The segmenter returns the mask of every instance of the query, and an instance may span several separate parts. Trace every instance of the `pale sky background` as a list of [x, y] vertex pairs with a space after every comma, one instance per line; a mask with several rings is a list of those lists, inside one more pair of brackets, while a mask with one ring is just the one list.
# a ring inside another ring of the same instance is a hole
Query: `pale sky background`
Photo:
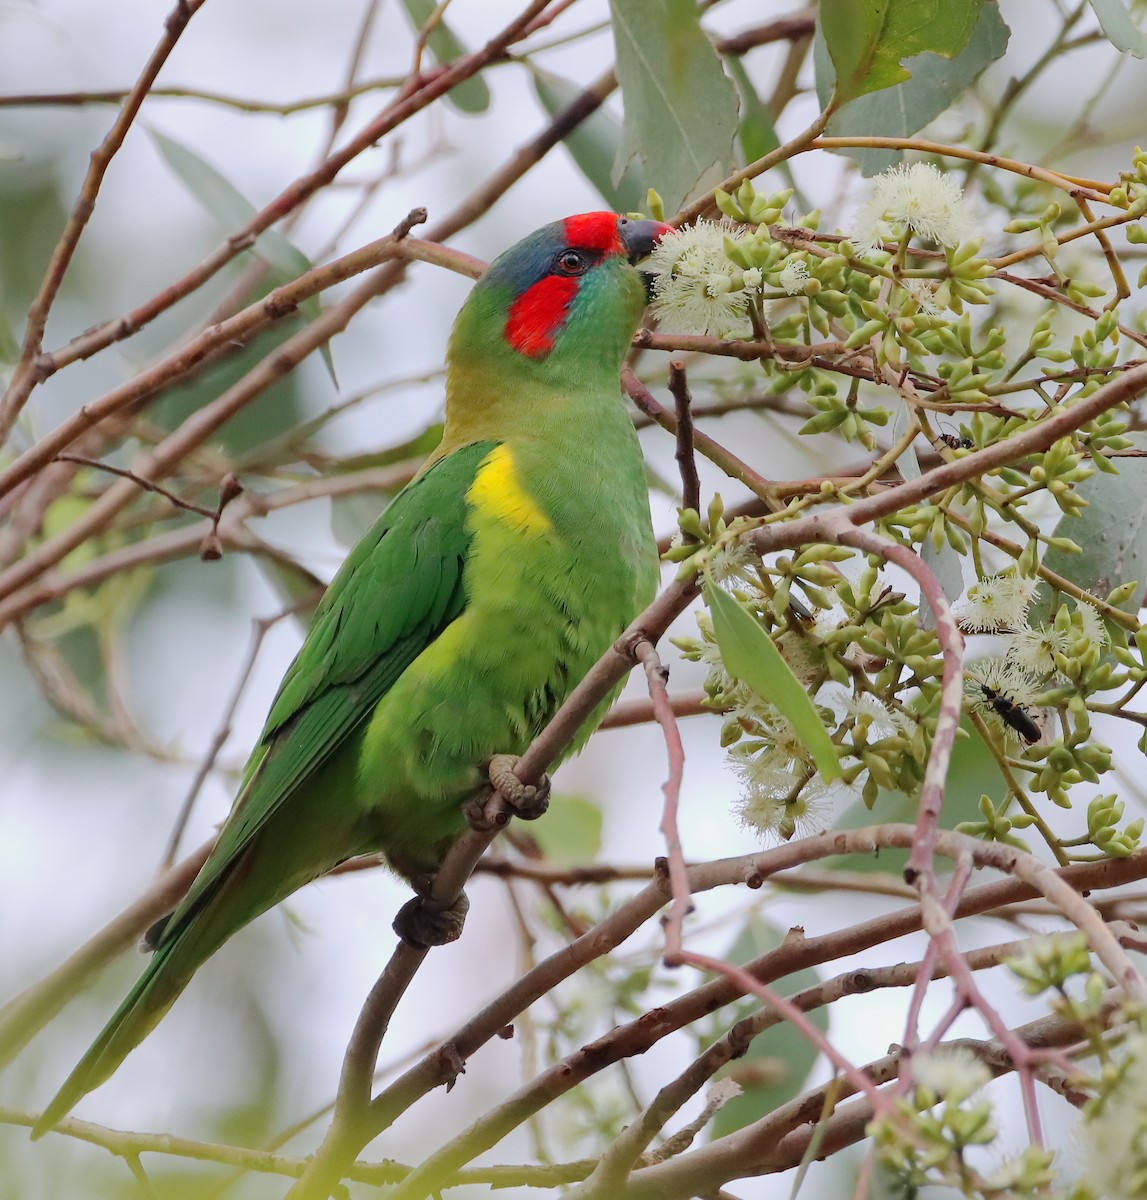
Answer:
[[[126, 635], [124, 663], [128, 703], [151, 737], [187, 758], [186, 765], [156, 765], [122, 753], [61, 743], [9, 637], [0, 646], [0, 1002], [48, 970], [149, 884], [198, 758], [209, 742], [245, 651], [252, 617], [275, 613], [280, 603], [253, 566], [240, 565], [235, 589], [213, 598], [200, 581], [213, 567], [192, 562], [161, 569], [161, 591]], [[253, 1062], [265, 1051], [258, 1030], [281, 1045], [275, 1123], [283, 1126], [333, 1097], [345, 1042], [364, 997], [393, 946], [390, 922], [407, 889], [379, 871], [314, 884], [237, 936], [200, 973], [174, 1011], [107, 1085], [81, 1103], [76, 1114], [108, 1125], [212, 1138], [218, 1112], [249, 1097]], [[145, 130], [153, 127], [195, 148], [259, 206], [309, 166], [328, 129], [326, 115], [248, 116], [207, 103], [152, 99], [112, 166], [46, 342], [50, 345], [137, 303], [196, 263], [220, 240], [219, 229], [163, 163]], [[340, 87], [362, 0], [211, 0], [192, 21], [160, 81], [284, 101]], [[96, 5], [80, 0], [0, 2], [0, 88], [4, 93], [121, 87], [131, 83], [155, 43], [167, 5], [136, 0]], [[547, 122], [522, 69], [489, 71], [495, 110], [478, 120], [438, 106], [400, 131], [407, 171], [383, 188], [340, 246], [343, 251], [388, 231], [413, 205], [426, 205], [433, 221]], [[397, 1014], [379, 1060], [385, 1065], [445, 1034], [513, 978], [515, 934], [502, 883], [479, 879], [470, 886], [472, 909], [462, 942], [432, 954]], [[429, 372], [440, 363], [450, 322], [469, 285], [460, 277], [419, 265], [401, 291], [371, 307], [333, 348], [343, 396], [384, 378]], [[556, 778], [557, 790], [598, 796], [606, 810], [604, 862], [646, 863], [663, 850], [657, 830], [666, 757], [659, 732], [643, 729], [602, 735]], [[0, 110], [0, 190], [18, 189], [42, 171], [56, 176], [69, 203], [115, 109]], [[517, 1086], [520, 1044], [496, 1040], [477, 1055], [452, 1093], [434, 1092], [366, 1154], [416, 1160]], [[42, 1105], [143, 966], [131, 955], [114, 965], [96, 994], [78, 1000], [0, 1078], [0, 1104]], [[745, 853], [757, 844], [728, 811], [737, 787], [717, 743], [717, 717], [683, 721], [688, 757], [681, 832], [690, 860]], [[560, 147], [453, 245], [488, 259], [534, 226], [602, 203]], [[0, 1156], [26, 1191], [14, 1191], [0, 1167], [0, 1198], [79, 1196], [88, 1163], [115, 1179], [104, 1152], [57, 1136], [30, 1148], [23, 1131], [0, 1126]], [[29, 420], [38, 433], [126, 376], [180, 327], [161, 321], [147, 339], [63, 372], [39, 392]], [[400, 390], [330, 428], [330, 445], [365, 450], [396, 443], [423, 427], [441, 396], [433, 384]], [[711, 430], [779, 479], [810, 475], [823, 461], [786, 426], [743, 416]], [[300, 635], [285, 621], [269, 637], [224, 755], [233, 764], [245, 756]], [[901, 998], [875, 995], [842, 1004], [831, 1035], [845, 1053], [872, 1058], [902, 1034]], [[328, 505], [320, 503], [263, 522], [264, 537], [304, 551], [315, 572], [329, 578], [345, 551], [331, 536]], [[405, 71], [411, 32], [400, 5], [384, 3], [361, 75]], [[1069, 88], [1048, 79], [1024, 100], [1025, 138], [1054, 137], [1073, 116], [1077, 100]], [[841, 191], [838, 161], [822, 154], [797, 164], [802, 185], [829, 209], [827, 227], [846, 219], [860, 193]], [[763, 914], [780, 928], [801, 922], [810, 935], [838, 927], [843, 916], [831, 899], [765, 900]], [[1046, 4], [1011, 0], [1002, 7], [1013, 29], [1012, 72], [1042, 49]], [[462, 38], [474, 46], [517, 10], [505, 0], [455, 0], [449, 20]], [[305, 252], [318, 253], [356, 194], [335, 190], [311, 207], [292, 236]], [[699, 948], [725, 950], [738, 925], [721, 917], [745, 902], [739, 895], [703, 898], [691, 923]], [[1144, 70], [1137, 64], [1123, 75], [1100, 111], [1130, 135], [1144, 108]], [[693, 1055], [693, 1039], [679, 1034], [632, 1069], [644, 1097]], [[602, 71], [611, 49], [605, 32], [592, 45], [552, 56], [548, 66], [583, 84]], [[218, 779], [205, 789], [183, 843], [195, 847], [225, 814], [231, 797]], [[728, 33], [792, 7], [773, 2], [723, 4], [706, 22]], [[335, 398], [322, 365], [312, 359], [301, 370], [314, 412]], [[642, 436], [652, 466], [674, 480], [672, 440], [656, 430]], [[791, 1180], [759, 1180], [730, 1189], [747, 1200], [788, 1195]], [[524, 1128], [481, 1162], [523, 1161], [531, 1152]], [[1112, 176], [1125, 157], [1098, 151], [1072, 168]], [[782, 138], [808, 124], [814, 102], [804, 97], [785, 113]], [[882, 963], [919, 956], [920, 943], [914, 939], [856, 962]], [[1072, 58], [1082, 77], [1113, 61], [1108, 46]], [[968, 945], [1008, 937], [1000, 925], [961, 925]], [[606, 4], [577, 4], [558, 30], [581, 29]], [[234, 1195], [281, 1196], [282, 1182], [255, 1178]], [[996, 972], [987, 987], [1015, 1012], [1014, 987]], [[358, 101], [345, 128], [353, 132], [379, 102], [377, 95]], [[772, 78], [772, 49], [745, 60], [755, 76]], [[849, 897], [848, 921], [880, 911], [878, 902]], [[654, 497], [657, 532], [672, 528], [672, 505]], [[735, 501], [738, 489], [707, 471], [704, 485]], [[344, 173], [359, 179], [386, 150], [376, 150]], [[1045, 1090], [1040, 1103], [1053, 1129], [1059, 1102]], [[694, 685], [696, 669], [675, 667], [674, 686]], [[966, 1017], [954, 1033], [982, 1036], [978, 1021]], [[582, 1149], [553, 1140], [556, 1157], [575, 1158]], [[674, 989], [696, 978], [684, 972], [664, 978]], [[1016, 1093], [1004, 1085], [1001, 1104], [1016, 1108]], [[1006, 76], [998, 69], [984, 86], [999, 89]], [[137, 1194], [124, 1168], [122, 1196]], [[958, 115], [943, 124], [958, 139]], [[932, 1017], [947, 1004], [939, 987]], [[305, 1153], [310, 1135], [289, 1148]]]

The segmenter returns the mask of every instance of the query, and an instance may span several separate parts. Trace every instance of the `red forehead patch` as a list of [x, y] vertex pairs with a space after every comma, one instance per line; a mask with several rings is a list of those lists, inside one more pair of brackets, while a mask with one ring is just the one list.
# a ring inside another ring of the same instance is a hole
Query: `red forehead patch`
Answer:
[[616, 214], [611, 212], [594, 212], [569, 217], [563, 222], [567, 240], [570, 245], [578, 248], [593, 250], [606, 254], [624, 252], [624, 245], [618, 233], [618, 219]]
[[549, 275], [536, 282], [517, 297], [511, 305], [505, 327], [505, 339], [516, 350], [530, 357], [542, 357], [552, 350], [555, 336], [563, 323], [569, 306], [578, 290], [579, 280], [572, 277]]

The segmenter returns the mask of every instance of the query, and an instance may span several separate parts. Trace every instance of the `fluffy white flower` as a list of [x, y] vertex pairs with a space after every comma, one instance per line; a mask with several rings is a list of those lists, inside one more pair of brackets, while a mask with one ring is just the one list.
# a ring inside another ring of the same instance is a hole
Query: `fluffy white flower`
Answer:
[[987, 1084], [992, 1078], [990, 1070], [971, 1050], [960, 1046], [940, 1046], [934, 1051], [917, 1053], [911, 1060], [912, 1074], [917, 1086], [926, 1088], [936, 1096], [954, 1103], [959, 1103]]
[[1070, 632], [1057, 630], [1052, 624], [1036, 628], [1021, 629], [1008, 640], [1007, 660], [1024, 670], [1039, 676], [1047, 676], [1056, 672], [1055, 653], [1067, 654], [1073, 639]]
[[1026, 616], [1038, 588], [1039, 580], [1014, 574], [1001, 574], [981, 580], [971, 586], [963, 597], [953, 605], [953, 612], [962, 630], [967, 633], [1010, 631], [1021, 629], [1026, 625]]
[[1147, 1178], [1147, 1035], [1137, 1033], [1128, 1037], [1124, 1044], [1124, 1067], [1122, 1079], [1102, 1107], [1092, 1113], [1078, 1133], [1085, 1178], [1092, 1193], [1107, 1200], [1136, 1200], [1143, 1196], [1144, 1182]]
[[780, 273], [778, 279], [779, 286], [789, 295], [803, 294], [809, 278], [807, 263], [801, 258], [791, 255], [787, 260], [785, 266]]
[[871, 249], [890, 236], [898, 239], [909, 231], [923, 238], [952, 248], [971, 235], [972, 228], [963, 197], [963, 190], [954, 179], [941, 173], [934, 165], [926, 163], [899, 164], [876, 178], [871, 198], [858, 211], [853, 220], [852, 241], [860, 250]]
[[931, 282], [922, 278], [910, 278], [901, 280], [901, 285], [912, 299], [921, 313], [926, 316], [936, 317], [941, 315], [941, 310], [935, 302], [935, 290]]
[[1089, 603], [1076, 601], [1076, 611], [1079, 618], [1084, 636], [1096, 646], [1102, 647], [1107, 645], [1109, 636], [1102, 617], [1097, 609]]
[[748, 236], [712, 222], [700, 221], [693, 226], [667, 234], [658, 243], [647, 262], [647, 269], [654, 274], [653, 310], [665, 332], [710, 334], [718, 337], [738, 333], [748, 336], [751, 331], [747, 308], [750, 294], [742, 270], [725, 255], [725, 238], [736, 240]]

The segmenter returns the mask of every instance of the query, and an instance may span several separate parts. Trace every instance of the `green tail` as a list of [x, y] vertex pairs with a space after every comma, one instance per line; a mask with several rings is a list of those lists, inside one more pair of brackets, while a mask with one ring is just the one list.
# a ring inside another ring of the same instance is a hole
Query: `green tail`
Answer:
[[159, 1022], [182, 992], [194, 973], [212, 950], [203, 946], [193, 927], [182, 930], [155, 954], [146, 969], [95, 1041], [48, 1105], [32, 1129], [33, 1141], [50, 1131], [82, 1097], [109, 1078], [128, 1054]]

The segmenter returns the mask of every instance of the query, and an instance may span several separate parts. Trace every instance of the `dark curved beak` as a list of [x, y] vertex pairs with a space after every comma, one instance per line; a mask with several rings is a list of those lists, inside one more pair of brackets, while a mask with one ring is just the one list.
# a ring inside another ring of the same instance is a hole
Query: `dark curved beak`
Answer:
[[659, 239], [665, 234], [672, 231], [672, 227], [662, 222], [654, 220], [634, 220], [622, 216], [618, 221], [618, 233], [625, 247], [628, 260], [634, 266], [651, 252]]

